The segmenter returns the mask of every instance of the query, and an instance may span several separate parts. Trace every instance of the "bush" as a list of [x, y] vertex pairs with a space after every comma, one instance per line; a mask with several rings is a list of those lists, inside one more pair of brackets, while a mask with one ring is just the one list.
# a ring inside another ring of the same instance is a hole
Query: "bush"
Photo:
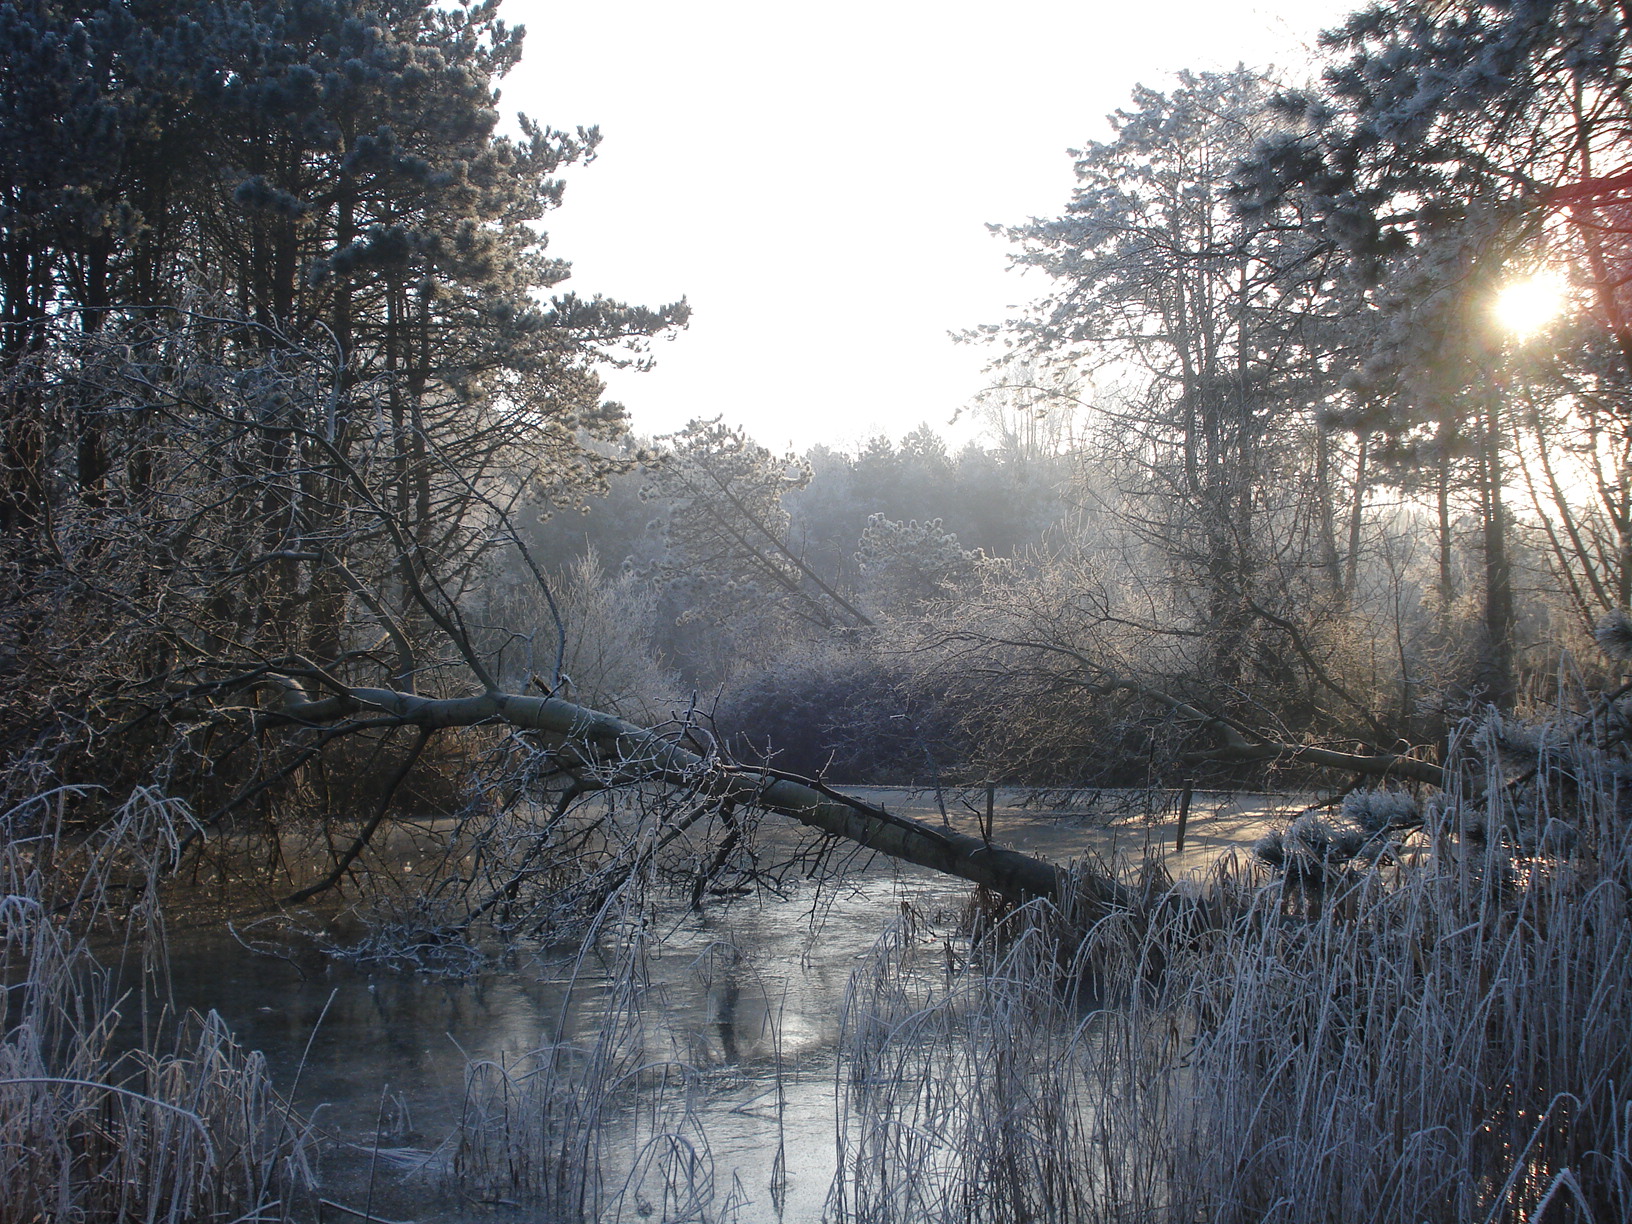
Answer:
[[870, 648], [827, 641], [805, 645], [728, 687], [716, 712], [716, 726], [732, 754], [747, 762], [768, 760], [772, 767], [804, 776], [851, 783], [909, 783], [941, 778], [967, 757], [942, 692], [921, 682], [907, 657], [887, 655]]

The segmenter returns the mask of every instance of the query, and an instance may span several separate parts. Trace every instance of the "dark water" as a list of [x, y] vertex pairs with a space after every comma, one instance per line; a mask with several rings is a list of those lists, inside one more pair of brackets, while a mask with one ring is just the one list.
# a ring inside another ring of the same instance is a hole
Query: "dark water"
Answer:
[[[171, 934], [171, 987], [177, 1008], [219, 1012], [245, 1047], [264, 1052], [278, 1086], [324, 1135], [324, 1195], [395, 1220], [532, 1219], [525, 1211], [474, 1205], [446, 1189], [444, 1139], [458, 1123], [471, 1063], [518, 1065], [544, 1044], [591, 1041], [607, 1019], [608, 941], [583, 954], [561, 949], [516, 951], [505, 964], [462, 981], [362, 969], [315, 956], [254, 954], [220, 925], [200, 924]], [[642, 914], [642, 1041], [651, 1064], [684, 1067], [689, 1131], [712, 1161], [716, 1188], [738, 1187], [742, 1220], [819, 1220], [833, 1174], [837, 1040], [850, 976], [892, 924], [910, 921], [913, 939], [943, 945], [948, 965], [959, 957], [961, 917], [970, 889], [958, 881], [876, 858], [783, 898], [757, 896], [711, 902], [696, 914], [679, 898]], [[1196, 796], [1184, 857], [1171, 855], [1172, 822], [1103, 822], [1007, 808], [1000, 793], [993, 839], [1061, 861], [1092, 851], [1110, 859], [1163, 851], [1176, 874], [1203, 866], [1219, 852], [1255, 838], [1265, 818], [1263, 797]], [[874, 791], [867, 796], [920, 819], [941, 820], [935, 798]], [[975, 816], [955, 806], [953, 822], [973, 832]], [[401, 1169], [416, 1159], [426, 1165], [415, 1174]]]

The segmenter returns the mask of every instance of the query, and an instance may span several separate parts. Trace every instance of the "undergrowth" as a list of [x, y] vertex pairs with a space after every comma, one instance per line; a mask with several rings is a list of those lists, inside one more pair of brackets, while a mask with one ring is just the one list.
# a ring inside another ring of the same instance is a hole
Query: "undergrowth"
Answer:
[[[165, 959], [158, 885], [176, 850], [181, 810], [150, 792], [139, 791], [89, 840], [68, 837], [62, 827], [68, 792], [58, 790], [0, 814], [0, 982], [5, 983], [4, 1035], [0, 1042], [0, 1224], [142, 1221], [164, 1224], [287, 1220], [312, 1182], [307, 1131], [275, 1092], [261, 1055], [241, 1049], [217, 1015], [190, 1016], [178, 1026], [155, 1001]], [[114, 977], [92, 952], [93, 934], [110, 943], [121, 932], [126, 952], [140, 960], [141, 986], [131, 994], [115, 996]], [[139, 1012], [141, 1038], [134, 1046], [118, 1041], [122, 1015]]]
[[[856, 1224], [1180, 1221], [1381, 1224], [1396, 1220], [1632, 1224], [1632, 853], [1618, 759], [1578, 733], [1521, 735], [1491, 722], [1462, 744], [1448, 792], [1409, 801], [1396, 792], [1351, 797], [1336, 817], [1360, 820], [1358, 833], [1309, 816], [1277, 842], [1277, 864], [1226, 858], [1207, 880], [1173, 884], [1147, 871], [1126, 908], [1034, 904], [986, 912], [960, 963], [904, 917], [853, 978], [844, 1007], [835, 1082], [837, 1162], [827, 1217]], [[283, 1221], [319, 1212], [311, 1132], [275, 1092], [260, 1055], [243, 1051], [214, 1014], [177, 1021], [160, 1004], [165, 951], [159, 889], [189, 821], [181, 807], [143, 791], [89, 838], [64, 835], [69, 793], [56, 791], [5, 812], [0, 865], [0, 968], [7, 992], [0, 1058], [0, 1221]], [[717, 1185], [693, 1070], [652, 1037], [640, 907], [609, 886], [583, 953], [572, 1040], [549, 1040], [516, 1061], [471, 1063], [460, 1121], [441, 1145], [400, 1159], [453, 1195], [554, 1221], [734, 1221], [747, 1205], [741, 1187]], [[120, 998], [92, 946], [140, 960], [142, 988]], [[527, 904], [513, 868], [484, 894]]]
[[[1434, 1222], [1632, 1221], [1632, 851], [1616, 771], [1579, 743], [1555, 743], [1520, 787], [1510, 784], [1495, 741], [1469, 747], [1481, 765], [1432, 807], [1427, 827], [1408, 846], [1359, 864], [1328, 863], [1312, 907], [1310, 872], [1272, 875], [1262, 864], [1224, 863], [1208, 885], [1177, 888], [1141, 912], [1112, 912], [1084, 931], [1041, 902], [1008, 915], [950, 978], [904, 926], [883, 940], [847, 1000], [839, 1082], [841, 1170], [829, 1203], [834, 1218], [871, 1224], [970, 1221]], [[1526, 831], [1566, 818], [1569, 854], [1538, 855]]]

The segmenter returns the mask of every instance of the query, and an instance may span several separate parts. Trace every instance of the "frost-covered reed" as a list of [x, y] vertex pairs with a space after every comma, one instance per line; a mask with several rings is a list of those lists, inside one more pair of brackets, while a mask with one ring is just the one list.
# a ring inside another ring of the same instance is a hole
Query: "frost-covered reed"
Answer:
[[[1434, 805], [1420, 850], [1332, 868], [1318, 910], [1286, 894], [1309, 883], [1253, 865], [1225, 866], [1207, 888], [1173, 891], [1141, 913], [1113, 913], [1083, 932], [1038, 905], [1010, 915], [955, 973], [906, 926], [889, 935], [854, 984], [847, 1009], [840, 1088], [841, 1173], [831, 1200], [835, 1218], [872, 1224], [971, 1221], [1437, 1222], [1632, 1221], [1632, 841], [1616, 774], [1564, 744], [1519, 788], [1498, 770]], [[1572, 827], [1569, 854], [1533, 855], [1523, 829], [1563, 819]]]
[[701, 1088], [694, 1068], [678, 1058], [651, 1054], [664, 1040], [652, 1038], [643, 932], [634, 921], [598, 924], [581, 951], [580, 960], [610, 954], [606, 971], [569, 995], [568, 1007], [581, 1007], [576, 1038], [549, 1042], [516, 1062], [476, 1061], [468, 1067], [462, 1118], [449, 1141], [448, 1183], [462, 1194], [485, 1202], [518, 1204], [554, 1224], [611, 1224], [616, 1221], [649, 1221], [653, 1224], [725, 1224], [736, 1219], [742, 1197], [737, 1187], [717, 1187], [713, 1160], [697, 1110]]
[[[157, 900], [159, 874], [175, 847], [175, 810], [151, 793], [139, 792], [92, 839], [70, 839], [61, 825], [66, 795], [59, 791], [0, 814], [0, 981], [5, 985], [4, 1031], [0, 1041], [0, 1223], [141, 1221], [153, 1224], [290, 1220], [313, 1181], [304, 1126], [274, 1092], [261, 1055], [241, 1049], [215, 1014], [170, 1025], [147, 988], [162, 971], [163, 943]], [[88, 934], [116, 926], [126, 933], [126, 951], [141, 961], [142, 987], [115, 998], [112, 976], [92, 954]], [[141, 1035], [134, 1047], [120, 1048], [118, 1033], [123, 1012], [141, 1013]]]

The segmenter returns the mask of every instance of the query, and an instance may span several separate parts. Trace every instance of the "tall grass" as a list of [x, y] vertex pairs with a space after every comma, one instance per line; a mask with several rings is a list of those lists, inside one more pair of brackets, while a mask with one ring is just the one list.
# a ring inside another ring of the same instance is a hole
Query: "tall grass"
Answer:
[[[59, 791], [16, 806], [0, 817], [0, 979], [5, 984], [4, 1034], [0, 1041], [0, 1223], [102, 1221], [268, 1221], [289, 1219], [296, 1195], [311, 1182], [305, 1133], [273, 1090], [261, 1055], [241, 1050], [215, 1014], [170, 1025], [153, 987], [162, 976], [163, 942], [157, 892], [161, 875], [175, 851], [177, 809], [149, 792], [138, 792], [90, 840], [67, 837], [63, 817], [72, 794]], [[135, 994], [114, 997], [114, 976], [92, 953], [91, 936], [119, 951], [118, 931], [142, 973]], [[140, 1013], [140, 1037], [122, 1049], [118, 1037], [123, 1011]]]
[[554, 1224], [648, 1220], [656, 1224], [720, 1224], [735, 1219], [741, 1200], [734, 1186], [723, 1193], [715, 1181], [713, 1162], [696, 1108], [701, 1089], [694, 1069], [678, 1059], [652, 1056], [647, 1024], [649, 1003], [643, 934], [633, 921], [593, 932], [579, 958], [592, 956], [598, 943], [613, 959], [586, 1014], [579, 1022], [580, 1039], [550, 1042], [515, 1063], [472, 1062], [468, 1069], [463, 1115], [452, 1139], [451, 1179], [464, 1194], [486, 1201], [523, 1204]]
[[[1278, 921], [1272, 889], [1249, 896], [1243, 917], [1220, 932], [1203, 963], [1192, 1010], [1200, 1019], [1178, 1159], [1187, 1198], [1217, 1220], [1514, 1220], [1539, 1218], [1613, 1221], [1632, 1218], [1632, 841], [1616, 775], [1595, 755], [1572, 744], [1542, 762], [1534, 786], [1508, 788], [1492, 741], [1480, 753], [1490, 772], [1467, 792], [1448, 795], [1420, 860], [1395, 871], [1362, 873], [1320, 921], [1305, 925]], [[1538, 857], [1525, 852], [1557, 817], [1567, 817], [1574, 834], [1571, 856]]]
[[[1437, 800], [1413, 844], [1369, 863], [1314, 860], [1278, 877], [1261, 864], [1225, 863], [1208, 882], [1172, 888], [1152, 874], [1133, 909], [1070, 912], [1039, 903], [988, 919], [962, 958], [906, 920], [886, 934], [849, 988], [836, 1081], [838, 1164], [829, 1217], [871, 1224], [1050, 1221], [1513, 1222], [1632, 1224], [1632, 843], [1618, 769], [1576, 736], [1539, 737], [1530, 770], [1503, 770], [1501, 736], [1491, 728], [1469, 747], [1456, 789]], [[162, 1008], [163, 931], [158, 892], [186, 813], [144, 792], [88, 839], [64, 835], [71, 792], [56, 792], [0, 814], [0, 971], [6, 990], [0, 1057], [0, 1221], [267, 1221], [306, 1217], [315, 1206], [306, 1132], [273, 1092], [260, 1056], [241, 1051], [214, 1015], [175, 1026]], [[584, 957], [576, 1023], [521, 1061], [472, 1063], [460, 1126], [428, 1165], [462, 1196], [550, 1221], [732, 1221], [745, 1207], [738, 1188], [719, 1185], [697, 1111], [700, 1080], [651, 1028], [641, 907], [610, 883]], [[137, 962], [142, 987], [121, 998], [92, 946]], [[525, 903], [514, 867], [490, 896]], [[653, 875], [656, 855], [642, 853], [621, 880]]]
[[[835, 1218], [856, 1221], [1378, 1221], [1632, 1221], [1632, 841], [1615, 774], [1590, 752], [1567, 744], [1555, 748], [1524, 787], [1507, 786], [1489, 744], [1490, 774], [1438, 804], [1420, 849], [1379, 866], [1331, 869], [1318, 907], [1293, 894], [1309, 877], [1275, 878], [1256, 865], [1223, 870], [1208, 888], [1170, 892], [1144, 912], [1111, 914], [1083, 932], [1046, 906], [1011, 914], [955, 973], [903, 928], [886, 939], [854, 984], [846, 1012], [840, 1090], [840, 1174], [831, 1199]], [[1569, 820], [1568, 856], [1529, 853], [1550, 820]]]
[[1086, 1001], [1089, 991], [1105, 987], [1104, 974], [1088, 971], [1090, 956], [1114, 956], [1119, 984], [1137, 974], [1139, 938], [1129, 939], [1128, 915], [1103, 919], [1086, 945], [1078, 942], [1050, 908], [1035, 903], [1007, 917], [976, 946], [966, 962], [950, 970], [933, 945], [919, 942], [910, 921], [885, 934], [868, 966], [854, 976], [843, 1014], [839, 1081], [839, 1172], [829, 1200], [834, 1219], [882, 1224], [931, 1221], [1067, 1221], [1121, 1217], [1106, 1206], [1125, 1202], [1141, 1217], [1156, 1219], [1167, 1200], [1171, 1139], [1163, 1137], [1183, 1078], [1174, 1074], [1182, 1047], [1170, 1001], [1135, 990], [1095, 1008]]

